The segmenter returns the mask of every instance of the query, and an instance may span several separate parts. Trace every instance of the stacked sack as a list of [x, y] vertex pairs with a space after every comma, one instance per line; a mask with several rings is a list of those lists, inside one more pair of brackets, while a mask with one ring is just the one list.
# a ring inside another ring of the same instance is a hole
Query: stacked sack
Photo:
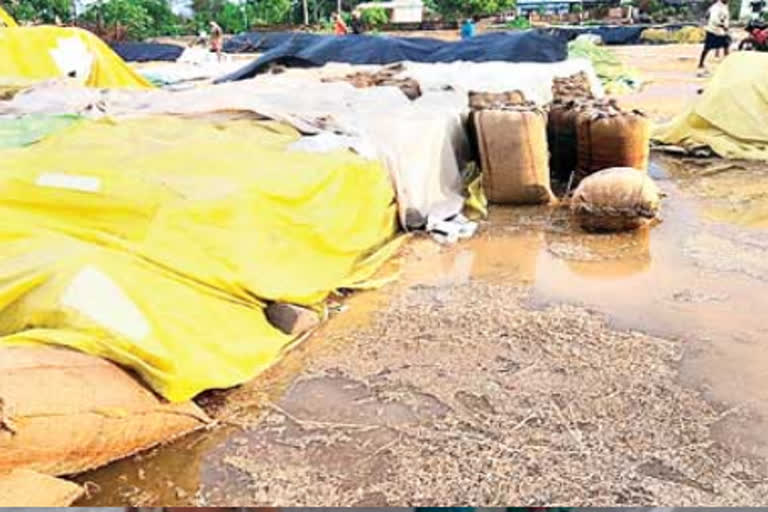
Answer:
[[577, 129], [579, 116], [592, 106], [592, 101], [564, 100], [556, 99], [551, 105], [549, 110], [547, 128], [548, 143], [550, 150], [550, 167], [552, 178], [563, 183], [568, 182], [572, 173], [576, 170], [578, 161], [578, 142]]
[[594, 98], [588, 76], [583, 71], [567, 77], [557, 78], [553, 79], [552, 92], [553, 100], [566, 102], [571, 101], [578, 101], [593, 100]]
[[528, 104], [506, 106], [501, 108], [474, 111], [472, 115], [483, 175], [483, 187], [489, 201], [502, 204], [542, 204], [550, 202], [554, 197], [550, 187], [549, 155], [547, 140], [547, 113], [543, 110]]
[[604, 169], [616, 167], [631, 167], [643, 171], [647, 169], [650, 150], [650, 122], [640, 111], [623, 111], [614, 100], [575, 100], [567, 101], [555, 100], [551, 106], [548, 118], [548, 141], [552, 151], [551, 169], [554, 178], [563, 181], [569, 181], [573, 172], [574, 185], [593, 173]]
[[31, 346], [3, 346], [0, 350], [0, 504], [11, 506], [68, 506], [84, 493], [78, 485], [53, 477], [79, 473], [96, 468], [205, 427], [210, 421], [206, 414], [192, 402], [172, 403], [165, 402], [130, 374], [116, 365], [101, 358], [62, 348]]
[[647, 170], [650, 151], [650, 121], [638, 110], [624, 111], [613, 101], [597, 102], [582, 111], [576, 119], [577, 149], [577, 163], [575, 177], [577, 183], [588, 176], [601, 170], [616, 167], [631, 167], [643, 172]]
[[531, 105], [526, 99], [524, 94], [518, 90], [497, 93], [469, 91], [469, 106], [471, 111], [503, 109], [505, 108], [524, 105]]
[[640, 111], [625, 111], [613, 100], [596, 99], [592, 96], [586, 76], [574, 76], [556, 80], [553, 86], [554, 100], [548, 110], [538, 108], [517, 91], [498, 94], [470, 92], [470, 133], [474, 140], [483, 173], [483, 188], [489, 201], [498, 204], [546, 204], [554, 199], [549, 179], [568, 185], [568, 192], [578, 186], [571, 202], [574, 216], [583, 228], [592, 231], [617, 231], [637, 228], [656, 216], [659, 205], [659, 195], [654, 183], [646, 174], [650, 149], [650, 122]]

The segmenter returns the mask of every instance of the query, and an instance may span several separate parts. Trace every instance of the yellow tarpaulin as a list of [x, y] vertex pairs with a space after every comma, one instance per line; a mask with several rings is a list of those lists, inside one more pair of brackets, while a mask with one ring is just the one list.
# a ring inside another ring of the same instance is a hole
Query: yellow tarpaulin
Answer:
[[174, 401], [187, 399], [206, 389], [230, 387], [248, 380], [273, 363], [291, 340], [265, 321], [262, 299], [316, 305], [336, 288], [361, 285], [395, 249], [396, 211], [394, 192], [386, 170], [345, 150], [329, 154], [300, 153], [285, 149], [299, 134], [284, 125], [241, 120], [218, 124], [212, 121], [156, 117], [124, 121], [82, 121], [28, 148], [1, 151], [4, 172], [0, 177], [0, 334], [4, 343], [46, 343], [67, 346], [108, 358], [136, 370], [157, 392]]
[[131, 68], [101, 40], [90, 32], [76, 28], [49, 26], [3, 28], [0, 32], [0, 85], [26, 84], [51, 79], [70, 79], [90, 87], [111, 88], [152, 88], [151, 84]]
[[660, 143], [691, 148], [706, 146], [722, 157], [767, 160], [768, 156], [768, 84], [765, 79], [765, 70], [768, 66], [768, 54], [756, 52], [736, 52], [727, 57], [718, 68], [701, 96], [690, 109], [669, 123], [659, 126], [654, 130], [653, 139]]
[[15, 20], [4, 10], [2, 6], [0, 6], [0, 28], [5, 27], [16, 27], [18, 26]]

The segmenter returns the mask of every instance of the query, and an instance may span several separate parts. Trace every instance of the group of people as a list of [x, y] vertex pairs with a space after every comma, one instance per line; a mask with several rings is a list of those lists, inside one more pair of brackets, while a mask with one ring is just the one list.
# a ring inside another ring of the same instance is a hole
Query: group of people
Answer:
[[334, 26], [334, 34], [339, 35], [346, 35], [351, 33], [358, 35], [364, 33], [364, 24], [362, 19], [362, 15], [359, 10], [354, 10], [349, 25], [344, 20], [340, 12], [336, 12], [333, 16]]

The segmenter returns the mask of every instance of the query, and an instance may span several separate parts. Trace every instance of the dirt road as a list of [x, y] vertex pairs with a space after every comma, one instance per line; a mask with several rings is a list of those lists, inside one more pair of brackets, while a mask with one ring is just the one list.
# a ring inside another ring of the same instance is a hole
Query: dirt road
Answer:
[[[227, 425], [81, 477], [101, 488], [84, 505], [187, 505], [507, 505], [511, 503], [594, 506], [691, 505], [760, 505], [768, 500], [768, 429], [768, 392], [764, 386], [768, 349], [764, 313], [768, 308], [768, 240], [765, 195], [755, 194], [755, 182], [766, 181], [762, 169], [746, 165], [732, 173], [714, 172], [717, 162], [681, 162], [655, 156], [650, 172], [666, 194], [661, 225], [637, 233], [610, 236], [588, 235], [576, 229], [564, 208], [496, 208], [472, 241], [444, 248], [423, 237], [411, 240], [398, 263], [403, 274], [397, 284], [346, 299], [329, 323], [264, 377], [231, 392], [209, 395], [205, 402]], [[659, 108], [653, 114], [661, 118], [695, 97], [696, 83], [657, 68], [659, 55], [688, 55], [692, 49], [654, 46], [645, 71], [657, 77], [657, 93], [628, 97], [634, 106]], [[636, 66], [644, 64], [628, 49]]]

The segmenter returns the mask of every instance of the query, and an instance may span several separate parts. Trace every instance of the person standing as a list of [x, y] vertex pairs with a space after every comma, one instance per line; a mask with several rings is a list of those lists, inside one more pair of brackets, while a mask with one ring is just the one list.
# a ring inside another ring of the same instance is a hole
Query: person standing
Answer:
[[211, 51], [216, 53], [218, 62], [222, 61], [223, 39], [223, 29], [214, 21], [210, 21], [210, 31], [211, 29], [210, 39]]
[[717, 0], [709, 9], [708, 23], [705, 29], [706, 33], [705, 40], [699, 63], [699, 76], [706, 76], [705, 60], [710, 50], [717, 50], [722, 49], [726, 57], [729, 53], [730, 39], [728, 35], [729, 21], [730, 15], [727, 0]]
[[350, 32], [340, 12], [336, 12], [334, 15], [334, 35], [346, 35]]
[[363, 34], [364, 30], [364, 24], [362, 20], [362, 16], [360, 10], [355, 10], [352, 14], [352, 19], [350, 24], [353, 34], [358, 35]]
[[467, 18], [463, 23], [461, 27], [460, 32], [461, 39], [468, 39], [474, 37], [475, 33], [475, 27], [474, 22], [471, 18]]

